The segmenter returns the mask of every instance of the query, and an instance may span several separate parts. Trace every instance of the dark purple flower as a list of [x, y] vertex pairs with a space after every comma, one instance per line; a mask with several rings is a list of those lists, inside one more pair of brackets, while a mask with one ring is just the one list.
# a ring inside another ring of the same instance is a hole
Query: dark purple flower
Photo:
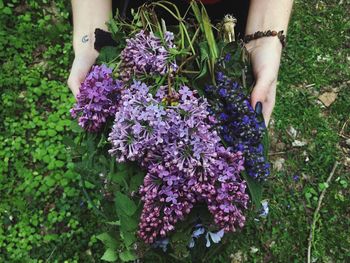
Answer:
[[243, 152], [245, 163], [245, 169], [250, 176], [259, 180], [263, 180], [270, 174], [270, 166], [265, 159], [262, 142], [263, 136], [266, 128], [264, 123], [255, 112], [249, 101], [249, 97], [245, 96], [243, 89], [238, 83], [229, 79], [221, 71], [217, 75], [217, 87], [210, 86], [212, 88], [205, 90], [211, 103], [212, 112], [213, 112], [218, 121], [217, 126], [221, 136], [226, 144], [227, 145], [232, 147], [237, 151]]

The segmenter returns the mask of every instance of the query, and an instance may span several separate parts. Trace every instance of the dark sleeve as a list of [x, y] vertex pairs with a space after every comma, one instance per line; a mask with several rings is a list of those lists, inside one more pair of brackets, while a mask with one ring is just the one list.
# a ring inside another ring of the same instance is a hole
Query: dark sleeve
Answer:
[[95, 39], [94, 48], [98, 51], [99, 51], [105, 46], [114, 46], [116, 45], [116, 41], [112, 38], [112, 34], [99, 28], [96, 28], [95, 31]]
[[[207, 5], [207, 12], [211, 19], [214, 24], [221, 21], [225, 14], [229, 14], [233, 15], [237, 20], [236, 30], [236, 34], [238, 38], [243, 38], [245, 34], [245, 29], [248, 15], [250, 0], [223, 0], [218, 3]], [[127, 15], [131, 13], [130, 12], [132, 7], [135, 11], [141, 5], [148, 1], [144, 0], [112, 0], [113, 6], [113, 10], [114, 14], [117, 9], [119, 9], [122, 16], [125, 15], [128, 19]], [[116, 42], [112, 39], [111, 33], [104, 31], [100, 29], [96, 29], [95, 34], [95, 49], [98, 51], [105, 46], [115, 45]], [[188, 7], [188, 5], [185, 0], [172, 0], [178, 7], [181, 13], [185, 13]], [[159, 15], [169, 24], [175, 24], [177, 21], [170, 15], [160, 10]]]

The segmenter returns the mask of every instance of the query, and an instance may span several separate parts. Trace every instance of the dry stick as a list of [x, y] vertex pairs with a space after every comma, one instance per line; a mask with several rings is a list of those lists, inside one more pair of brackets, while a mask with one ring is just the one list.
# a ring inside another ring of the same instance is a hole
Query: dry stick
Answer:
[[343, 125], [341, 130], [339, 134], [339, 136], [343, 137], [344, 138], [348, 138], [350, 137], [344, 134], [344, 130], [345, 130], [347, 126], [349, 121], [350, 121], [350, 118], [348, 118]]
[[[307, 263], [311, 263], [311, 251], [313, 236], [317, 220], [318, 214], [320, 210], [323, 198], [324, 198], [326, 191], [328, 187], [327, 187], [322, 190], [318, 203], [318, 204], [313, 216], [313, 220], [310, 231], [308, 242], [307, 262]], [[332, 178], [334, 175], [337, 167], [339, 163], [336, 161], [329, 176], [326, 181], [326, 184], [329, 184], [332, 179]]]

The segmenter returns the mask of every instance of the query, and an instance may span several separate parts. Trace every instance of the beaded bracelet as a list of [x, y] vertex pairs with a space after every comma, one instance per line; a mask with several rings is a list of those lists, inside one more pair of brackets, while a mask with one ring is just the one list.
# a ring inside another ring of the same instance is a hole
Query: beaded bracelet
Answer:
[[277, 36], [279, 39], [281, 43], [283, 48], [286, 46], [286, 36], [282, 33], [284, 32], [283, 30], [278, 32], [276, 31], [266, 30], [268, 31], [258, 31], [252, 34], [246, 35], [243, 39], [244, 43], [247, 43], [253, 40], [255, 40], [264, 37]]

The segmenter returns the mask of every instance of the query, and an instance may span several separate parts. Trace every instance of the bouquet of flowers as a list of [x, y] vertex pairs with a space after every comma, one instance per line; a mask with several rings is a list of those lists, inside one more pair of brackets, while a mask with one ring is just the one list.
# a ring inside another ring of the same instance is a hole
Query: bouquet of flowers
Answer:
[[[136, 12], [132, 11], [133, 21], [127, 22], [118, 15], [109, 22], [110, 31], [118, 41], [116, 46], [103, 48], [97, 63], [92, 69], [81, 86], [76, 105], [71, 110], [72, 117], [77, 119], [82, 130], [77, 140], [76, 168], [81, 174], [83, 191], [92, 207], [102, 216], [109, 229], [97, 237], [108, 247], [102, 258], [107, 261], [129, 261], [141, 258], [158, 258], [162, 257], [187, 258], [199, 262], [210, 249], [211, 244], [217, 245], [223, 237], [244, 227], [247, 209], [252, 205], [260, 209], [261, 185], [269, 175], [269, 165], [266, 159], [266, 130], [262, 116], [257, 115], [250, 104], [249, 96], [253, 81], [250, 70], [248, 55], [242, 44], [229, 41], [235, 33], [219, 30], [226, 28], [225, 23], [234, 23], [234, 19], [228, 15], [216, 28], [212, 25], [204, 7], [192, 1], [188, 13], [194, 16], [181, 17], [175, 5], [170, 2], [160, 1], [144, 5]], [[168, 12], [178, 20], [178, 24], [170, 26], [158, 18], [155, 10], [160, 8]], [[88, 191], [98, 185], [105, 201], [90, 199]]]

